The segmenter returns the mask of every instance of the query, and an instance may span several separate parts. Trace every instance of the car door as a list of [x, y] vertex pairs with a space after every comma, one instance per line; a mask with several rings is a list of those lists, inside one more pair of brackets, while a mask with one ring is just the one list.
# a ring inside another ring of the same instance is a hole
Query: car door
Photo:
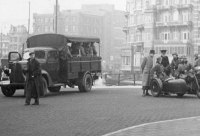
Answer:
[[52, 79], [52, 80], [54, 83], [58, 82], [59, 67], [59, 62], [58, 53], [55, 49], [54, 51], [49, 51], [47, 55], [47, 65], [46, 69]]

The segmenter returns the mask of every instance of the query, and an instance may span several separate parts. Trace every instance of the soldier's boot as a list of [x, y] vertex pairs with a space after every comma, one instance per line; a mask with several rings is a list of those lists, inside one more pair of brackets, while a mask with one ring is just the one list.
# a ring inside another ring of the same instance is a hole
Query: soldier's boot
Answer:
[[39, 99], [37, 98], [35, 98], [35, 102], [31, 105], [39, 105]]
[[150, 93], [149, 95], [148, 90], [146, 90], [146, 95], [149, 96], [150, 96]]

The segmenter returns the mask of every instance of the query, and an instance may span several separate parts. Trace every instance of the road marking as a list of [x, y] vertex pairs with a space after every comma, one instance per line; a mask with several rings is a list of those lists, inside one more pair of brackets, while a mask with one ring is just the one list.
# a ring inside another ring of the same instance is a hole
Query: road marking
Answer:
[[113, 136], [111, 135], [122, 133], [122, 132], [137, 128], [146, 126], [151, 125], [162, 123], [165, 123], [179, 121], [186, 120], [195, 119], [200, 120], [200, 116], [195, 116], [197, 117], [191, 117], [183, 118], [168, 120], [161, 121], [146, 123], [142, 124], [130, 127], [118, 130], [119, 131], [112, 132], [101, 136]]

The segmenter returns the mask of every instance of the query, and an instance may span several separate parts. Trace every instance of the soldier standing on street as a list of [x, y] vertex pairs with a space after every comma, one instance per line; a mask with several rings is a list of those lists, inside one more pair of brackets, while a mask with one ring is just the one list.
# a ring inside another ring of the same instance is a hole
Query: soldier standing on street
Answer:
[[148, 90], [150, 87], [150, 80], [151, 74], [150, 72], [153, 66], [153, 59], [155, 52], [154, 50], [150, 50], [149, 56], [144, 58], [144, 59], [141, 65], [142, 75], [143, 73], [142, 78], [142, 82], [143, 96], [148, 95], [149, 95]]
[[30, 58], [28, 60], [26, 74], [26, 86], [25, 91], [26, 91], [25, 95], [26, 93], [26, 98], [25, 105], [30, 105], [31, 98], [34, 98], [35, 100], [36, 101], [32, 104], [35, 105], [39, 105], [39, 96], [41, 92], [42, 94], [43, 90], [43, 86], [42, 81], [41, 70], [39, 62], [35, 59], [35, 54], [34, 52], [30, 52], [29, 54]]
[[169, 60], [167, 55], [166, 57], [166, 51], [168, 50], [161, 50], [161, 56], [162, 60], [161, 63], [164, 67], [165, 68], [169, 66]]

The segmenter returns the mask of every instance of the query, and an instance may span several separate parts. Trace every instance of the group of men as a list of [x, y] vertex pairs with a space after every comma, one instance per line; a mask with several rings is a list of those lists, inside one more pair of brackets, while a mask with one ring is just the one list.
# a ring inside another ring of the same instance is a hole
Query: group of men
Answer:
[[63, 46], [60, 50], [60, 57], [63, 61], [64, 60], [68, 58], [72, 58], [74, 56], [78, 57], [85, 56], [97, 56], [97, 52], [96, 50], [93, 42], [87, 43], [79, 43], [71, 42], [73, 43], [67, 42], [65, 46]]
[[199, 66], [200, 66], [200, 55], [199, 57], [197, 53], [195, 56], [195, 62], [193, 66], [190, 62], [189, 64], [186, 56], [181, 56], [180, 58], [176, 52], [172, 54], [173, 58], [172, 62], [170, 64], [168, 58], [166, 55], [167, 50], [161, 50], [161, 56], [157, 58], [155, 66], [153, 66], [153, 59], [155, 52], [154, 50], [150, 50], [149, 56], [144, 58], [144, 59], [141, 65], [142, 73], [142, 84], [143, 96], [149, 95], [148, 91], [150, 88], [150, 81], [153, 76], [155, 76], [161, 79], [162, 80], [164, 80], [172, 76], [175, 78], [180, 78], [187, 72], [191, 70], [193, 70], [194, 67]]

